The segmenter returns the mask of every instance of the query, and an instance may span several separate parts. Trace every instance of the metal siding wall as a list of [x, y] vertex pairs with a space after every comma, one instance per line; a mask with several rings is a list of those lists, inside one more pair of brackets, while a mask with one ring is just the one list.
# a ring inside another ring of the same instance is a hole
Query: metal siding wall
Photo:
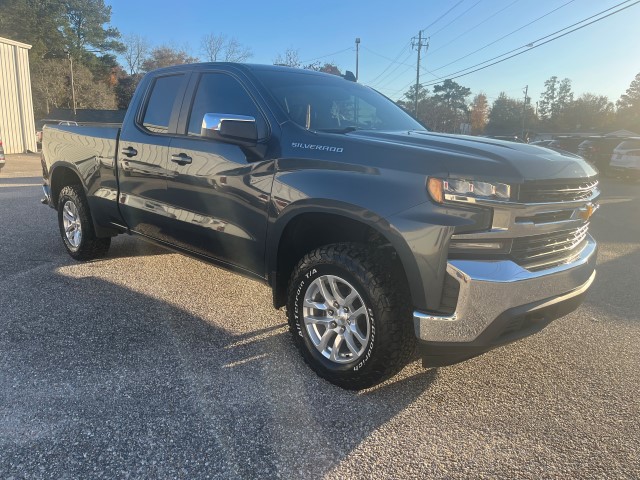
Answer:
[[2, 138], [5, 153], [23, 153], [27, 150], [36, 151], [35, 132], [28, 60], [28, 48], [4, 42], [0, 39], [0, 138]]
[[25, 150], [29, 150], [33, 152], [37, 152], [37, 146], [35, 132], [35, 126], [32, 97], [31, 81], [30, 80], [29, 51], [25, 48], [19, 48], [18, 51], [21, 87], [22, 117], [23, 142]]
[[16, 70], [15, 72], [14, 50], [15, 46], [0, 43], [0, 73], [1, 77], [0, 91], [0, 136], [2, 136], [5, 153], [20, 153], [24, 151], [19, 133], [19, 129], [15, 128], [19, 125], [19, 120], [17, 100], [17, 86], [15, 82]]

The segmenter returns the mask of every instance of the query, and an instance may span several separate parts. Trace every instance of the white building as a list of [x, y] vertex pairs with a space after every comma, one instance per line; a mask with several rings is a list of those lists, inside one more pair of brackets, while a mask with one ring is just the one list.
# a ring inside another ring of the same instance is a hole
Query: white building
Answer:
[[0, 137], [3, 143], [5, 153], [23, 153], [37, 150], [36, 140], [28, 52], [32, 46], [0, 37]]

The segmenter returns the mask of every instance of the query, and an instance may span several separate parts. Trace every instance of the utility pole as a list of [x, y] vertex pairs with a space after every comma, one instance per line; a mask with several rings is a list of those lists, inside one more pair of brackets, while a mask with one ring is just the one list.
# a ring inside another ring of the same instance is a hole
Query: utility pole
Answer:
[[356, 82], [358, 81], [359, 65], [359, 49], [360, 39], [358, 36], [355, 40], [356, 50], [356, 75], [355, 73]]
[[73, 64], [73, 60], [71, 55], [70, 52], [67, 52], [68, 58], [70, 62], [70, 78], [71, 82], [72, 98], [72, 104], [73, 110], [74, 120], [76, 120], [76, 103], [75, 90], [74, 81]]
[[526, 109], [526, 108], [528, 100], [528, 85], [526, 85], [524, 91], [523, 113], [522, 116], [522, 139], [524, 142], [525, 132]]
[[[414, 36], [412, 39], [412, 48], [417, 48], [417, 58], [416, 79], [415, 90], [414, 94], [415, 98], [414, 103], [414, 114], [416, 119], [418, 119], [418, 97], [420, 85], [420, 71], [421, 53], [423, 46], [425, 49], [425, 53], [429, 46], [429, 39], [423, 39], [422, 35], [423, 31], [420, 29], [417, 39]], [[426, 40], [426, 44], [423, 44], [423, 40]]]

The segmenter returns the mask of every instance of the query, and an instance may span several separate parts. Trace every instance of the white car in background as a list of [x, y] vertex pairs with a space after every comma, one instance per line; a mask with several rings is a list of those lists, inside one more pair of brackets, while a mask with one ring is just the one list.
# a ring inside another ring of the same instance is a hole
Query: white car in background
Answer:
[[620, 143], [613, 151], [609, 168], [609, 172], [613, 175], [620, 176], [628, 176], [640, 179], [640, 138], [631, 138]]
[[5, 165], [5, 159], [3, 143], [2, 144], [2, 140], [0, 137], [0, 172]]

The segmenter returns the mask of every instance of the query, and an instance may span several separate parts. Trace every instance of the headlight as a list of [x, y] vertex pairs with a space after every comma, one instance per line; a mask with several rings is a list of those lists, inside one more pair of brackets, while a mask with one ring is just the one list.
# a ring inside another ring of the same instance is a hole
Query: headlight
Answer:
[[480, 181], [474, 181], [462, 179], [442, 179], [430, 177], [427, 183], [428, 190], [433, 200], [439, 203], [443, 203], [446, 199], [462, 201], [468, 201], [472, 199], [500, 200], [504, 201], [510, 199], [511, 189], [509, 185], [501, 183], [492, 183]]

